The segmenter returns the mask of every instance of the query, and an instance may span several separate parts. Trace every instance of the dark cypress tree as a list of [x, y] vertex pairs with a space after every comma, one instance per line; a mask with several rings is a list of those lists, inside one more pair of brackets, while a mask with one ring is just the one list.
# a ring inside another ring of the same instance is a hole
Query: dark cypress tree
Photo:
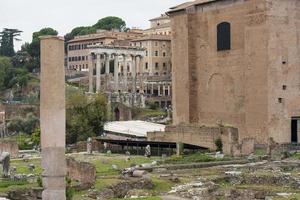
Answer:
[[19, 41], [21, 40], [17, 38], [17, 37], [21, 35], [22, 31], [21, 31], [17, 29], [10, 29], [6, 28], [1, 32], [0, 33], [0, 42], [1, 44], [0, 55], [5, 56], [11, 57], [15, 55], [14, 46], [14, 40]]

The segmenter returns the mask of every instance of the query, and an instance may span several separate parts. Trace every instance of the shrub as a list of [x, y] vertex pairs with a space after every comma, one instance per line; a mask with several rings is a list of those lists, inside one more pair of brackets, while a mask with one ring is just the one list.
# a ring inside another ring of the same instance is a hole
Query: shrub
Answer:
[[218, 151], [222, 152], [223, 150], [223, 143], [221, 139], [222, 138], [219, 138], [215, 140], [215, 145], [217, 149], [217, 151]]

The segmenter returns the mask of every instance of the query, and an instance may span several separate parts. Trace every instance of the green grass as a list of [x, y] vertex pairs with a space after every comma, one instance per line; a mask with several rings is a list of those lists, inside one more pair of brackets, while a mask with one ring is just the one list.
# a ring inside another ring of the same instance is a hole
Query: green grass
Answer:
[[295, 153], [291, 155], [291, 159], [292, 158], [296, 160], [300, 160], [300, 153]]
[[255, 149], [255, 155], [258, 156], [262, 156], [267, 154], [267, 153], [266, 149]]
[[133, 118], [136, 119], [143, 119], [151, 117], [164, 116], [166, 116], [166, 112], [162, 111], [164, 110], [158, 109], [150, 109], [134, 108], [133, 111]]
[[[96, 166], [96, 170], [97, 174], [98, 175], [102, 176], [115, 175], [119, 174], [120, 170], [124, 169], [129, 167], [133, 164], [139, 165], [145, 163], [151, 163], [151, 162], [160, 160], [160, 158], [156, 157], [148, 158], [141, 156], [132, 156], [130, 161], [128, 162], [127, 163], [124, 156], [116, 155], [112, 155], [110, 156], [103, 156], [101, 160], [98, 159], [91, 162]], [[114, 170], [112, 167], [112, 165], [117, 165], [119, 169], [119, 170]]]
[[19, 181], [5, 180], [1, 180], [0, 183], [0, 193], [6, 193], [11, 190], [16, 189], [24, 189], [33, 187], [37, 187], [37, 184], [33, 184], [29, 183], [26, 181]]
[[154, 186], [153, 190], [155, 194], [157, 194], [167, 192], [171, 190], [171, 189], [175, 184], [172, 182], [168, 180], [163, 179], [158, 177], [151, 177], [151, 179], [153, 182]]
[[[31, 159], [27, 162], [22, 161], [24, 160], [12, 160], [11, 163], [11, 167], [16, 167], [17, 171], [16, 173], [19, 174], [33, 174], [37, 175], [41, 174], [42, 170], [41, 165], [41, 160], [39, 159]], [[28, 165], [30, 164], [34, 164], [35, 165], [35, 169], [32, 173], [28, 168]]]

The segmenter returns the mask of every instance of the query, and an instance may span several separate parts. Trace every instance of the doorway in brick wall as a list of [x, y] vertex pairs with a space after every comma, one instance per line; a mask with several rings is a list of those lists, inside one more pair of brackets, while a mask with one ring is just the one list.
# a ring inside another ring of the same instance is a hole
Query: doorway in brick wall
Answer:
[[294, 143], [298, 143], [300, 138], [300, 117], [293, 117], [291, 121], [291, 142]]

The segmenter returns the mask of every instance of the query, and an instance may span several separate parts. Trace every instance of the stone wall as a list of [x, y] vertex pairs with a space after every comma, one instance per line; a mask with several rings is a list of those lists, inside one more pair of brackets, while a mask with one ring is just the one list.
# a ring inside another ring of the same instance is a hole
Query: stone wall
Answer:
[[231, 155], [233, 150], [233, 145], [238, 143], [238, 131], [236, 128], [216, 127], [208, 127], [196, 125], [181, 125], [177, 126], [167, 126], [165, 132], [151, 132], [146, 135], [149, 141], [173, 142], [180, 142], [199, 146], [207, 148], [213, 151], [216, 150], [215, 141], [220, 138], [223, 143], [223, 149], [224, 153]]
[[0, 113], [1, 111], [1, 110], [5, 112], [5, 119], [8, 120], [13, 118], [17, 116], [24, 117], [26, 117], [26, 113], [27, 114], [30, 112], [34, 113], [37, 116], [39, 116], [39, 106], [34, 105], [22, 104], [1, 104], [0, 107]]
[[89, 185], [94, 184], [96, 177], [96, 170], [95, 166], [89, 163], [85, 162], [79, 162], [74, 159], [75, 158], [68, 157], [67, 160], [67, 172], [68, 176], [71, 180], [75, 180], [81, 183], [82, 184], [87, 184]]
[[[300, 28], [299, 18], [300, 4], [298, 0], [283, 1], [279, 0], [223, 0], [193, 6], [170, 14], [172, 30], [172, 65], [174, 126], [183, 123], [201, 123], [213, 126], [220, 123], [231, 125], [238, 128], [240, 135], [240, 141], [245, 138], [255, 138], [258, 143], [266, 144], [269, 137], [273, 137], [276, 142], [282, 143], [291, 142], [291, 118], [300, 116], [300, 92], [299, 88], [300, 82], [299, 54]], [[231, 26], [231, 50], [217, 51], [217, 25], [223, 22], [228, 22]]]
[[18, 158], [18, 153], [19, 149], [18, 145], [16, 141], [1, 141], [0, 139], [0, 155], [3, 152], [9, 152], [11, 156], [11, 158]]

